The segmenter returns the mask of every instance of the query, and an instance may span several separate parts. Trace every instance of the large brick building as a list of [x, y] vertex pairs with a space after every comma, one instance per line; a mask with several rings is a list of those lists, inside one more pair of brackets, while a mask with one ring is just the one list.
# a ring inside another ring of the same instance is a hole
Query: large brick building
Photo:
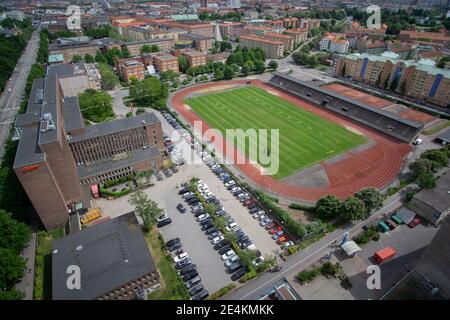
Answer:
[[254, 35], [249, 35], [245, 36], [240, 36], [240, 43], [241, 47], [246, 48], [260, 48], [264, 51], [266, 58], [282, 58], [285, 50], [284, 42], [280, 41], [265, 39], [267, 38]]
[[[26, 112], [18, 116], [15, 123], [16, 137], [20, 139], [13, 168], [18, 178], [46, 229], [51, 229], [65, 225], [69, 217], [69, 213], [80, 207], [91, 208], [89, 191], [81, 184], [102, 182], [126, 176], [131, 172], [160, 168], [163, 163], [161, 152], [163, 148], [161, 124], [153, 113], [147, 113], [137, 116], [85, 127], [76, 96], [65, 96], [61, 87], [57, 72], [48, 71], [45, 79], [38, 79], [33, 82], [32, 89]], [[114, 158], [120, 155], [120, 159]]]

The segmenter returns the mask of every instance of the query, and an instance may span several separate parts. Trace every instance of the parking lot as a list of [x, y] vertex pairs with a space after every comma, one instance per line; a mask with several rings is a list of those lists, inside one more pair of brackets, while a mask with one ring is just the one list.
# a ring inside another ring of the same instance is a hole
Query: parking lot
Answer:
[[[248, 210], [235, 198], [218, 177], [211, 172], [210, 168], [199, 159], [192, 164], [186, 164], [178, 167], [178, 172], [169, 177], [164, 177], [160, 182], [153, 178], [154, 186], [143, 190], [147, 195], [159, 205], [172, 220], [171, 224], [160, 228], [165, 241], [177, 237], [181, 239], [184, 250], [191, 256], [192, 260], [198, 267], [199, 274], [206, 289], [212, 293], [231, 282], [230, 275], [225, 272], [225, 267], [220, 257], [214, 249], [207, 237], [200, 229], [199, 225], [192, 213], [188, 212], [182, 214], [176, 209], [176, 205], [182, 201], [177, 192], [181, 183], [196, 177], [206, 182], [210, 190], [222, 204], [226, 211], [253, 242], [263, 256], [276, 254], [280, 251], [279, 247], [265, 228], [261, 227], [256, 219], [253, 219]], [[128, 212], [133, 209], [128, 202], [129, 195], [114, 200], [96, 199], [94, 205], [102, 208], [103, 217], [107, 216], [114, 217]], [[159, 113], [155, 113], [161, 120], [164, 132], [170, 136], [174, 129], [163, 119]], [[194, 157], [199, 157], [195, 152]]]

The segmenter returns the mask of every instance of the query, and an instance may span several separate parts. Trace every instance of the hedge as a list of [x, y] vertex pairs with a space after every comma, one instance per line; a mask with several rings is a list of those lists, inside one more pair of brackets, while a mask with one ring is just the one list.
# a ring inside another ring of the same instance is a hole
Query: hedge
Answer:
[[289, 208], [297, 210], [301, 210], [306, 211], [313, 212], [315, 211], [315, 207], [312, 207], [300, 204], [295, 203], [291, 203], [289, 206]]
[[104, 196], [109, 196], [116, 197], [116, 198], [124, 196], [132, 192], [132, 188], [131, 190], [130, 188], [123, 191], [115, 192], [110, 191], [101, 187], [100, 189], [100, 193]]
[[233, 283], [231, 283], [226, 286], [220, 289], [208, 297], [207, 300], [213, 300], [218, 299], [218, 298], [223, 296], [236, 287], [237, 286]]

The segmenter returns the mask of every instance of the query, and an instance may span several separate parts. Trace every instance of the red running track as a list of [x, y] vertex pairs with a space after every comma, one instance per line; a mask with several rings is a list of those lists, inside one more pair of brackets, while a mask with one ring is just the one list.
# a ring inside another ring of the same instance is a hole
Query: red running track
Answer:
[[[267, 175], [263, 175], [258, 167], [245, 160], [232, 145], [220, 138], [213, 139], [215, 145], [225, 151], [225, 155], [230, 154], [226, 151], [234, 149], [235, 159], [239, 159], [235, 165], [247, 178], [260, 187], [272, 193], [285, 197], [307, 201], [316, 201], [324, 195], [333, 194], [342, 199], [351, 195], [363, 188], [369, 187], [382, 188], [389, 184], [396, 176], [401, 168], [403, 159], [411, 151], [411, 146], [407, 144], [327, 110], [319, 108], [308, 102], [291, 95], [258, 80], [250, 80], [251, 85], [260, 87], [265, 90], [274, 92], [282, 98], [291, 102], [299, 107], [307, 110], [327, 119], [358, 130], [373, 141], [372, 146], [360, 151], [350, 151], [340, 160], [320, 163], [328, 175], [329, 183], [328, 187], [310, 188], [284, 183]], [[232, 81], [209, 83], [187, 88], [176, 93], [171, 99], [172, 107], [192, 124], [196, 121], [202, 121], [202, 131], [209, 129], [208, 125], [192, 111], [184, 105], [183, 100], [189, 96], [201, 90], [226, 85], [248, 85], [248, 80]]]

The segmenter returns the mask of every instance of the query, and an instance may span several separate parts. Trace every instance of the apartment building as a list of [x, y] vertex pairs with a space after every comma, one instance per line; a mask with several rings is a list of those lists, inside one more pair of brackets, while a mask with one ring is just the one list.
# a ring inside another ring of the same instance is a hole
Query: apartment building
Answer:
[[[65, 96], [59, 80], [59, 70], [48, 71], [45, 79], [36, 79], [33, 84], [26, 112], [18, 116], [15, 122], [15, 136], [19, 141], [13, 168], [41, 221], [47, 230], [65, 226], [69, 218], [69, 214], [79, 209], [92, 207], [88, 189], [84, 184], [102, 182], [124, 176], [138, 171], [161, 168], [163, 161], [160, 150], [163, 150], [161, 124], [153, 113], [145, 113], [139, 116], [102, 123], [85, 127], [76, 96]], [[62, 65], [55, 65], [48, 68], [60, 67]]]
[[212, 49], [213, 43], [213, 38], [198, 34], [193, 34], [187, 33], [185, 34], [180, 34], [179, 36], [179, 40], [182, 41], [192, 41], [194, 45], [194, 48], [199, 51], [207, 52]]
[[145, 78], [146, 68], [141, 59], [139, 58], [119, 59], [116, 60], [116, 69], [119, 76], [123, 81], [130, 82], [131, 78], [135, 78], [141, 80]]
[[337, 36], [330, 34], [326, 34], [321, 40], [319, 43], [320, 50], [323, 51], [328, 51], [328, 52], [344, 54], [347, 53], [350, 45], [349, 41], [338, 36]]
[[241, 32], [242, 32], [243, 26], [240, 22], [225, 22], [219, 24], [219, 29], [222, 36], [223, 37], [225, 36], [231, 39], [234, 39], [240, 36]]
[[159, 73], [171, 70], [177, 73], [179, 73], [179, 66], [177, 57], [174, 56], [169, 54], [164, 54], [166, 55], [158, 55], [153, 57], [153, 64], [155, 68]]
[[248, 25], [243, 28], [241, 32], [241, 36], [254, 35], [261, 36], [265, 34], [267, 32], [272, 32], [273, 30], [271, 27], [265, 26], [252, 25]]
[[306, 18], [302, 18], [299, 23], [299, 27], [305, 29], [306, 29], [309, 31], [312, 29], [320, 27], [320, 19], [314, 19]]
[[290, 36], [294, 38], [294, 45], [297, 45], [307, 40], [308, 35], [308, 31], [307, 29], [295, 28], [293, 29], [286, 29], [283, 33]]
[[208, 64], [207, 63], [207, 53], [194, 50], [180, 50], [181, 54], [187, 59], [189, 66], [190, 67], [194, 67], [204, 65]]
[[245, 36], [240, 36], [240, 46], [248, 48], [261, 48], [264, 52], [266, 57], [271, 59], [276, 58], [282, 58], [285, 50], [284, 42], [280, 41], [266, 39], [266, 38], [254, 35], [249, 35]]
[[294, 38], [290, 36], [285, 34], [281, 34], [273, 32], [267, 32], [266, 34], [265, 32], [264, 38], [270, 40], [279, 41], [283, 43], [284, 45], [285, 51], [289, 51], [289, 52], [293, 51], [294, 47]]
[[130, 42], [126, 42], [125, 45], [130, 53], [131, 56], [137, 56], [141, 54], [141, 50], [143, 45], [151, 46], [156, 45], [159, 49], [161, 51], [169, 51], [174, 49], [175, 47], [175, 40], [172, 38], [162, 38], [160, 39], [151, 39], [139, 40]]
[[123, 35], [130, 39], [134, 41], [150, 40], [159, 39], [173, 39], [174, 41], [178, 41], [178, 37], [180, 34], [187, 33], [187, 31], [179, 28], [175, 28], [166, 26], [150, 25], [144, 25], [146, 26], [137, 27], [123, 28], [122, 31]]
[[433, 64], [427, 61], [400, 60], [396, 54], [392, 53], [385, 53], [381, 55], [357, 54], [353, 54], [341, 56], [337, 59], [335, 73], [338, 75], [343, 76], [372, 85], [390, 89], [414, 98], [420, 101], [426, 101], [444, 107], [449, 106], [450, 96], [450, 70], [436, 68]]
[[208, 37], [213, 37], [214, 35], [214, 25], [212, 24], [206, 23], [192, 22], [188, 21], [184, 22], [171, 21], [168, 21], [160, 23], [161, 25], [184, 30], [188, 33], [202, 35]]
[[400, 41], [411, 41], [429, 43], [436, 43], [441, 44], [448, 48], [450, 47], [450, 35], [448, 31], [438, 32], [422, 32], [406, 30], [402, 30], [399, 35]]

